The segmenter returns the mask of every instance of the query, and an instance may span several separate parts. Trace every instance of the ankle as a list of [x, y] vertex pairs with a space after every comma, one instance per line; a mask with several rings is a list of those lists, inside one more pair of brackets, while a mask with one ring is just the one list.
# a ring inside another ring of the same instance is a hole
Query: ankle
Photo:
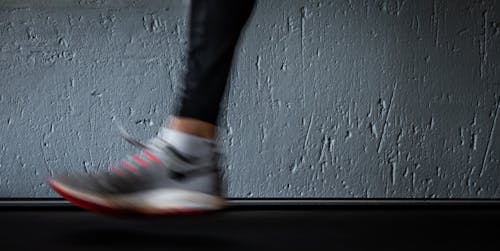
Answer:
[[180, 117], [172, 117], [169, 122], [167, 127], [172, 130], [198, 137], [200, 137], [211, 140], [215, 139], [216, 133], [216, 126], [207, 122], [195, 119]]

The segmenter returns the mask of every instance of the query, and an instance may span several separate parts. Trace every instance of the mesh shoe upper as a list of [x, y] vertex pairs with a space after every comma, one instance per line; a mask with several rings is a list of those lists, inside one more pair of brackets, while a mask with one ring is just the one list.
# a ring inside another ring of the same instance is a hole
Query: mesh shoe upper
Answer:
[[111, 166], [109, 171], [105, 172], [102, 171], [95, 174], [82, 173], [78, 174], [70, 174], [68, 173], [55, 176], [54, 179], [63, 184], [79, 191], [93, 193], [101, 195], [114, 195], [135, 193], [148, 190], [165, 188], [170, 189], [177, 189], [193, 191], [213, 195], [220, 196], [221, 192], [220, 185], [220, 177], [218, 165], [219, 154], [215, 150], [213, 155], [204, 159], [187, 159], [178, 153], [164, 141], [158, 138], [153, 138], [145, 144], [139, 144], [143, 148], [140, 152], [128, 156], [121, 160], [115, 165]]

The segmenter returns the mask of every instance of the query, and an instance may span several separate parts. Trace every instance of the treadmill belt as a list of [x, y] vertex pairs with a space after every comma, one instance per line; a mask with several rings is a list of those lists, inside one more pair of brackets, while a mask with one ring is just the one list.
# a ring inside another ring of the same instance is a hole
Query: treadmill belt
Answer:
[[500, 250], [500, 211], [496, 208], [466, 208], [456, 207], [434, 208], [404, 208], [378, 207], [372, 208], [348, 207], [277, 207], [255, 206], [230, 208], [224, 211], [204, 215], [148, 217], [112, 217], [92, 214], [72, 207], [43, 207], [3, 208], [0, 212], [0, 221], [2, 228], [0, 235], [0, 250], [190, 250], [384, 250]]

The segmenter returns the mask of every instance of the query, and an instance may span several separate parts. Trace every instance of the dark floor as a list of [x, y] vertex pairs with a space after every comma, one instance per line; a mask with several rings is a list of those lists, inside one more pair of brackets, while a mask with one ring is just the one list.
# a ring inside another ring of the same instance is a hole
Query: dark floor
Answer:
[[247, 250], [482, 250], [500, 250], [500, 210], [484, 208], [476, 209], [448, 208], [444, 209], [406, 208], [402, 209], [386, 208], [337, 208], [333, 207], [295, 208], [240, 208], [207, 215], [146, 218], [118, 218], [95, 215], [72, 208], [35, 209], [4, 209], [0, 211], [0, 250]]

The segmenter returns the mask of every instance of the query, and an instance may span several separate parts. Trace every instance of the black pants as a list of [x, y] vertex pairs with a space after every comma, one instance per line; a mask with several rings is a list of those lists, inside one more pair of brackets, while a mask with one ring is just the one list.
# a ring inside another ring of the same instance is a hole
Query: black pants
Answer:
[[254, 5], [254, 0], [191, 0], [187, 71], [184, 81], [184, 87], [175, 112], [175, 116], [198, 119], [215, 125], [219, 114], [220, 104], [224, 94], [235, 48], [237, 44], [241, 31], [250, 15]]

